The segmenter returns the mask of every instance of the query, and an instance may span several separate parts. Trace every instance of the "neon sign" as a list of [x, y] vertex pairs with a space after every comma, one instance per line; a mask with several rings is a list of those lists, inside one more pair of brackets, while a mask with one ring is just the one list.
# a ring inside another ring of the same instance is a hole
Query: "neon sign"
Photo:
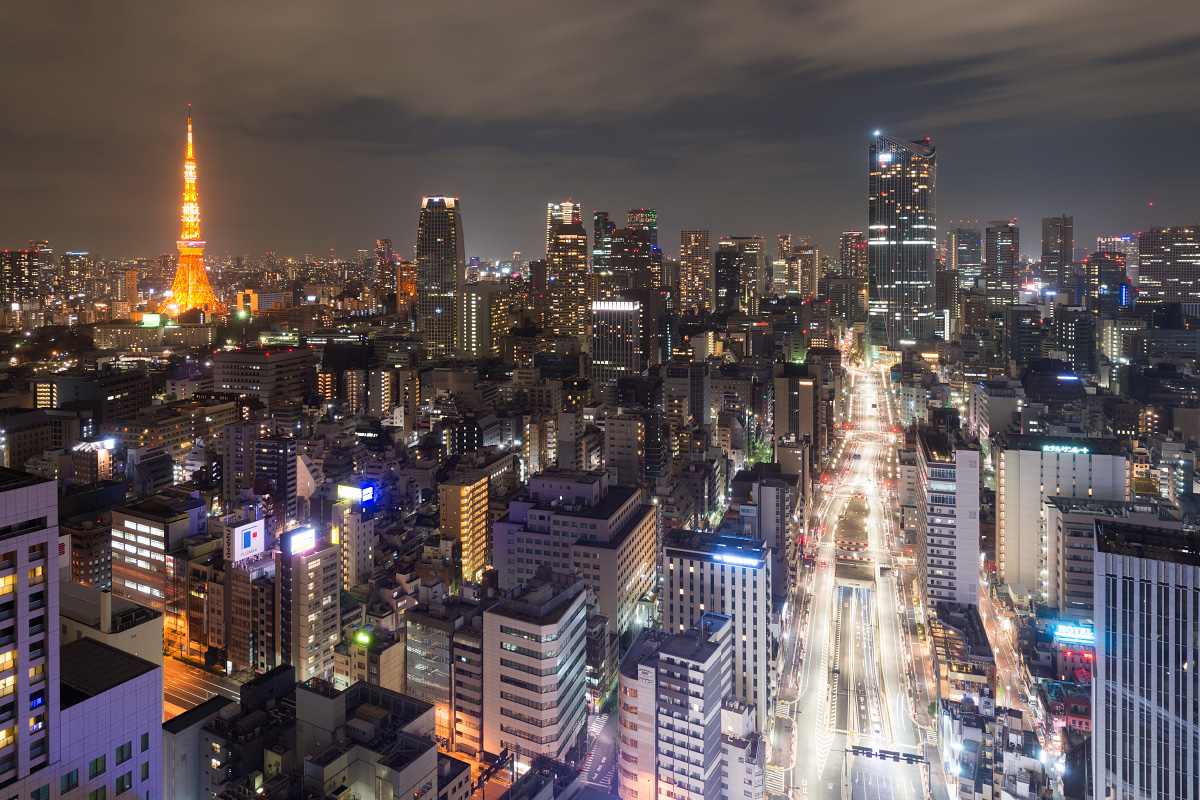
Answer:
[[714, 557], [720, 561], [734, 565], [752, 567], [758, 567], [759, 561], [755, 559], [741, 557], [721, 554], [719, 554]]
[[1041, 446], [1043, 452], [1070, 454], [1087, 454], [1090, 452], [1089, 448], [1082, 446], [1056, 445], [1049, 444]]
[[1094, 631], [1089, 628], [1062, 623], [1056, 625], [1055, 636], [1059, 641], [1087, 645], [1094, 645]]

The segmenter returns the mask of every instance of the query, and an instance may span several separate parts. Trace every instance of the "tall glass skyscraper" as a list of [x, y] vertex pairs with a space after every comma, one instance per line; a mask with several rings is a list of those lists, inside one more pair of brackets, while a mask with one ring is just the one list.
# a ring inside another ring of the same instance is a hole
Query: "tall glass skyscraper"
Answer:
[[609, 213], [605, 211], [595, 211], [594, 216], [593, 245], [592, 252], [592, 269], [596, 272], [608, 272], [611, 268], [612, 244], [612, 237], [615, 230], [615, 223], [611, 221]]
[[429, 196], [422, 199], [416, 247], [417, 271], [417, 309], [426, 348], [431, 358], [453, 356], [456, 350], [455, 336], [458, 330], [458, 304], [466, 276], [460, 203], [458, 199], [439, 196]]
[[869, 194], [868, 211], [869, 299], [870, 344], [896, 350], [902, 341], [929, 338], [934, 334], [933, 294], [936, 263], [936, 152], [929, 139], [913, 142], [882, 135], [874, 137], [869, 147]]
[[1074, 249], [1073, 217], [1065, 215], [1042, 219], [1041, 263], [1040, 272], [1043, 283], [1053, 282], [1056, 288], [1063, 289], [1071, 288], [1073, 267]]
[[985, 231], [986, 307], [989, 312], [1003, 310], [1005, 306], [1015, 304], [1018, 299], [1020, 286], [1019, 275], [1020, 240], [1018, 227], [1012, 221], [990, 221]]
[[961, 288], [973, 289], [983, 270], [983, 257], [982, 234], [978, 226], [951, 223], [946, 240], [947, 269], [958, 272]]

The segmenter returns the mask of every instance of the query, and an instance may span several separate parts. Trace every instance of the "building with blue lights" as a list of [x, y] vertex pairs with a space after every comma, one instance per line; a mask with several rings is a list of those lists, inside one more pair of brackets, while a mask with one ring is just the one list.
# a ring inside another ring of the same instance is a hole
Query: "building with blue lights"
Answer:
[[733, 694], [752, 708], [760, 725], [767, 719], [775, 693], [773, 663], [774, 644], [779, 633], [772, 602], [772, 569], [770, 549], [760, 540], [676, 530], [663, 536], [662, 626], [668, 633], [678, 633], [691, 629], [707, 611], [725, 615], [733, 619]]

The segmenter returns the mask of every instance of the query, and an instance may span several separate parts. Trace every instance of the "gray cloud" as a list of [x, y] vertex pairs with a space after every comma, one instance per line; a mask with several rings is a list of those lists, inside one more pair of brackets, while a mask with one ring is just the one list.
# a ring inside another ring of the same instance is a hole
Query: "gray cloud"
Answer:
[[[913, 3], [866, 0], [779, 2], [646, 0], [636, 3], [459, 2], [249, 3], [219, 1], [200, 4], [25, 4], [5, 9], [11, 38], [0, 56], [0, 100], [9, 111], [0, 126], [8, 182], [0, 190], [0, 247], [38, 235], [85, 239], [104, 249], [170, 247], [175, 222], [182, 105], [197, 104], [205, 227], [236, 251], [282, 247], [280, 237], [304, 251], [347, 246], [389, 232], [404, 240], [415, 198], [425, 191], [456, 191], [467, 200], [472, 241], [488, 253], [536, 243], [537, 204], [570, 192], [616, 208], [648, 201], [676, 211], [678, 225], [707, 224], [719, 229], [765, 223], [745, 210], [745, 197], [764, 197], [777, 212], [766, 223], [831, 233], [860, 221], [862, 135], [878, 123], [902, 135], [925, 135], [991, 159], [1039, 136], [1041, 147], [1060, 151], [1056, 184], [1086, 180], [1087, 161], [1149, 134], [1169, 148], [1200, 115], [1200, 16], [1191, 2], [923, 0]], [[943, 169], [943, 217], [971, 215], [977, 206], [1033, 204], [1030, 199], [994, 190], [1010, 178], [993, 165], [977, 161], [969, 178]], [[1121, 182], [1123, 204], [1133, 208], [1153, 186], [1132, 172]], [[1094, 207], [1096, 225], [1121, 224], [1118, 212]], [[1178, 213], [1197, 216], [1196, 207], [1179, 192]], [[1029, 164], [1029, 175], [1046, 174], [1046, 163]], [[1180, 168], [1195, 177], [1195, 159]]]

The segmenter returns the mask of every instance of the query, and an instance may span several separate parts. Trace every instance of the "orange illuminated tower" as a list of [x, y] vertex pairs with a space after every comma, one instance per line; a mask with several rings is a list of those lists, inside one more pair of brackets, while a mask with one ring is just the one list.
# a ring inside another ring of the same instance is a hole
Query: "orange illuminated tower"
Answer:
[[203, 258], [204, 244], [200, 237], [200, 218], [196, 182], [196, 164], [193, 150], [191, 108], [189, 103], [187, 145], [184, 171], [185, 185], [182, 212], [182, 234], [178, 242], [179, 258], [171, 295], [165, 308], [168, 314], [176, 314], [196, 308], [200, 308], [211, 313], [224, 312], [216, 299], [208, 278]]

